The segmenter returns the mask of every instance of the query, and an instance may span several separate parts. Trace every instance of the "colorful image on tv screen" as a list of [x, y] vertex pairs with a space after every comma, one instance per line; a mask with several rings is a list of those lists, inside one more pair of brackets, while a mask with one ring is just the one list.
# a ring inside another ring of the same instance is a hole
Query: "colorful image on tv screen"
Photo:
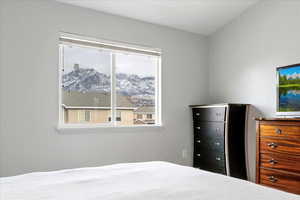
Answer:
[[278, 105], [278, 110], [276, 111], [283, 112], [293, 112], [300, 111], [300, 65], [291, 67], [283, 68], [279, 68], [278, 71], [278, 82], [279, 80], [278, 89], [278, 95], [279, 100]]

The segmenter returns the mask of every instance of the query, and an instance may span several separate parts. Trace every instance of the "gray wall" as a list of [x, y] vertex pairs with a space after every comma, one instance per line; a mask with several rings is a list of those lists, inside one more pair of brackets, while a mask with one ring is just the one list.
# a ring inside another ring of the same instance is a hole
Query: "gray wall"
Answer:
[[300, 2], [292, 0], [268, 0], [261, 2], [228, 25], [210, 37], [210, 87], [210, 95], [213, 101], [217, 102], [219, 101], [240, 102], [253, 104], [262, 111], [265, 116], [274, 116], [276, 111], [276, 67], [300, 62], [300, 36], [299, 38], [300, 30], [299, 22], [300, 16]]
[[[3, 155], [3, 151], [2, 153], [1, 148], [4, 144], [2, 137], [3, 122], [1, 119], [2, 119], [4, 115], [2, 115], [2, 109], [4, 106], [2, 102], [3, 100], [2, 96], [2, 92], [4, 88], [3, 86], [4, 82], [2, 77], [3, 71], [3, 49], [1, 43], [2, 45], [2, 40], [0, 39], [0, 172], [1, 170], [1, 166]], [[0, 0], [0, 38], [3, 34], [2, 23], [4, 17], [3, 14], [3, 4], [2, 0]]]
[[[61, 4], [46, 0], [0, 0], [0, 149], [0, 177], [36, 171], [43, 171], [77, 167], [96, 166], [115, 163], [156, 160], [163, 160], [191, 166], [192, 136], [190, 111], [186, 105], [198, 103], [223, 102], [251, 103], [267, 116], [275, 116], [276, 82], [275, 67], [299, 62], [300, 42], [299, 36], [300, 2], [289, 0], [263, 1], [250, 9], [231, 23], [208, 38], [210, 43], [202, 36], [164, 27]], [[59, 31], [71, 32], [88, 36], [161, 48], [163, 52], [163, 128], [93, 129], [70, 130], [58, 132], [55, 128], [58, 121], [57, 85], [58, 43]], [[249, 134], [249, 156], [251, 167], [251, 179], [254, 180], [255, 148], [255, 131]], [[186, 150], [187, 157], [182, 157], [182, 150]]]
[[[202, 36], [133, 20], [105, 14], [90, 10], [61, 4], [47, 0], [0, 0], [1, 4], [0, 31], [0, 94], [1, 98], [0, 107], [0, 128], [1, 176], [7, 176], [36, 171], [43, 171], [77, 167], [96, 166], [114, 163], [156, 160], [164, 160], [187, 165], [191, 165], [192, 138], [191, 119], [189, 104], [208, 103], [208, 73], [207, 68], [208, 62], [206, 38]], [[63, 31], [86, 35], [88, 36], [161, 48], [163, 52], [162, 76], [163, 86], [163, 128], [93, 129], [72, 130], [59, 132], [55, 129], [58, 121], [58, 43], [59, 31]], [[187, 158], [181, 155], [184, 148], [187, 152]]]
[[[300, 28], [299, 24], [300, 14], [300, 2], [291, 0], [273, 0], [271, 1], [263, 1], [250, 9], [245, 13], [221, 30], [212, 35], [209, 39], [210, 43], [209, 48], [210, 65], [209, 69], [210, 77], [210, 97], [213, 102], [217, 102], [221, 101], [228, 102], [239, 102], [252, 104], [260, 110], [264, 116], [271, 117], [275, 115], [276, 109], [276, 67], [300, 62]], [[249, 151], [251, 164], [252, 180], [254, 179], [255, 153], [255, 132], [252, 132], [250, 136]]]

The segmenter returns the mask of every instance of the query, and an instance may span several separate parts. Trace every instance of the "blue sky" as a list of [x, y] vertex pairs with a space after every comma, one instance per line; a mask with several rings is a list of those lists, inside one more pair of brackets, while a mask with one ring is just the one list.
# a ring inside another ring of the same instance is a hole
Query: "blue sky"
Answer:
[[300, 65], [298, 66], [297, 66], [289, 68], [283, 68], [279, 69], [280, 76], [281, 75], [290, 75], [295, 73], [299, 74], [300, 72]]

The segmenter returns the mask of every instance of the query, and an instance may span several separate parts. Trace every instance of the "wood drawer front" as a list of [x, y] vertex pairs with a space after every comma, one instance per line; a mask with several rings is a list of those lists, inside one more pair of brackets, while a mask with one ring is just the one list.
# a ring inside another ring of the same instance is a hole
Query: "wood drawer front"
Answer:
[[292, 140], [287, 140], [264, 138], [260, 138], [260, 151], [263, 153], [286, 153], [294, 155], [300, 155], [300, 141]]
[[225, 112], [226, 108], [224, 107], [213, 107], [211, 108], [193, 108], [193, 120], [197, 122], [206, 121], [225, 121]]
[[261, 125], [260, 128], [260, 136], [264, 136], [281, 137], [287, 137], [292, 139], [299, 139], [300, 141], [300, 126], [289, 126], [271, 125]]
[[260, 184], [268, 186], [282, 190], [293, 193], [300, 194], [300, 174], [298, 175], [288, 173], [274, 170], [260, 168]]
[[260, 154], [260, 163], [261, 167], [268, 168], [270, 168], [280, 170], [285, 170], [290, 172], [299, 173], [300, 175], [300, 156], [290, 156], [283, 154], [276, 153], [272, 154], [268, 153], [262, 153], [264, 154]]

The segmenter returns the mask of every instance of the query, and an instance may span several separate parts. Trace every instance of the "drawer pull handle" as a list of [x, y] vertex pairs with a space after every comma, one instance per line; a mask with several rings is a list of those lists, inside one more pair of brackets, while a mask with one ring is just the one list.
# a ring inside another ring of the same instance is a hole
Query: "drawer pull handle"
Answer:
[[283, 133], [282, 132], [282, 130], [280, 129], [276, 129], [276, 133], [279, 134]]
[[221, 158], [220, 157], [216, 157], [217, 162], [218, 161], [221, 161]]
[[272, 142], [273, 143], [269, 143], [268, 146], [272, 148], [276, 148], [278, 145], [277, 144]]
[[200, 130], [202, 128], [200, 127], [196, 127], [196, 129]]
[[278, 179], [273, 176], [270, 176], [268, 177], [269, 181], [270, 181], [274, 183], [278, 181]]
[[195, 142], [200, 143], [201, 143], [201, 140], [198, 140]]
[[200, 113], [196, 113], [196, 116], [200, 116]]
[[215, 145], [219, 146], [220, 144], [220, 142], [215, 142]]
[[196, 154], [197, 157], [200, 157], [202, 155], [200, 154]]
[[272, 159], [268, 162], [273, 165], [278, 163], [276, 160]]

